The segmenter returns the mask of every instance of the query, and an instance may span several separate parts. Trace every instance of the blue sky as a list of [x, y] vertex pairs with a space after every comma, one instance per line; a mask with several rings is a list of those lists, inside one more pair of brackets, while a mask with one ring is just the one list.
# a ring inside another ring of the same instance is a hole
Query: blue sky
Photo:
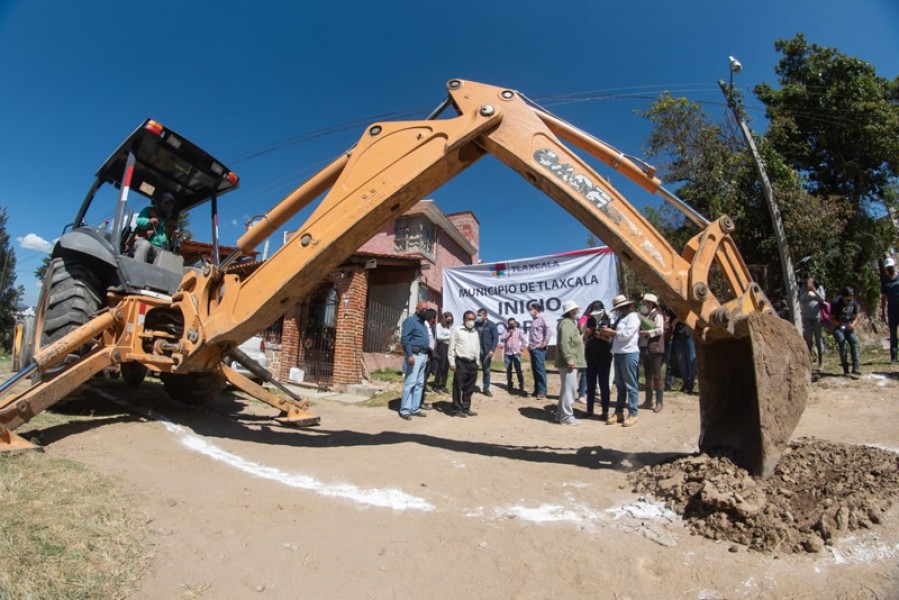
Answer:
[[[586, 2], [419, 2], [270, 2], [0, 0], [0, 112], [4, 138], [0, 146], [0, 205], [6, 206], [18, 260], [17, 283], [24, 285], [26, 303], [34, 303], [40, 289], [32, 274], [44, 255], [41, 240], [52, 242], [76, 211], [102, 161], [146, 116], [160, 121], [216, 155], [241, 176], [241, 188], [221, 201], [223, 244], [235, 241], [249, 216], [261, 214], [328, 160], [356, 142], [369, 119], [388, 112], [408, 112], [421, 119], [445, 97], [445, 81], [457, 77], [517, 89], [535, 99], [594, 91], [595, 99], [577, 102], [544, 101], [557, 114], [630, 154], [640, 155], [648, 125], [633, 113], [664, 89], [703, 102], [716, 117], [724, 111], [716, 81], [727, 76], [727, 55], [735, 55], [745, 67], [735, 84], [746, 91], [763, 81], [776, 85], [774, 40], [803, 32], [812, 43], [833, 47], [872, 63], [882, 77], [899, 75], [899, 0], [813, 0]], [[473, 209], [482, 224], [481, 255], [486, 262], [583, 248], [588, 232], [569, 215], [489, 156], [431, 195], [445, 212]], [[659, 202], [627, 185], [619, 186], [636, 206]], [[192, 219], [196, 239], [209, 239], [204, 211]], [[764, 125], [758, 102], [749, 99], [758, 128]], [[303, 137], [333, 126], [337, 132]]]

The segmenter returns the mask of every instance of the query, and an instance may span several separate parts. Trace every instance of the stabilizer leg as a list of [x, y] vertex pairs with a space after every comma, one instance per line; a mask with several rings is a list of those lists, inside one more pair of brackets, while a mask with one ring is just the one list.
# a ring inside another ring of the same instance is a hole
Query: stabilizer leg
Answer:
[[13, 432], [5, 426], [0, 423], [0, 453], [12, 453], [30, 451], [38, 451], [43, 452], [43, 448], [28, 441]]
[[280, 424], [296, 427], [303, 427], [320, 425], [320, 418], [305, 411], [309, 405], [308, 401], [302, 399], [288, 390], [289, 399], [281, 397], [272, 393], [243, 375], [222, 364], [221, 371], [225, 378], [236, 387], [249, 394], [253, 397], [280, 410], [282, 414], [276, 419]]
[[97, 349], [55, 376], [52, 380], [38, 383], [25, 391], [0, 402], [0, 426], [13, 430], [32, 419], [36, 415], [62, 399], [91, 377], [114, 363], [113, 357], [118, 351], [113, 347]]

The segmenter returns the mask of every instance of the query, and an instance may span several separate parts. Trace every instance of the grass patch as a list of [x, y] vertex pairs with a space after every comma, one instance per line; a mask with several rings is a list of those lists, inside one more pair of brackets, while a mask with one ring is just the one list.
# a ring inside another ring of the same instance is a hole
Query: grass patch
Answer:
[[379, 370], [372, 372], [370, 376], [372, 380], [376, 381], [393, 382], [402, 382], [404, 377], [402, 371], [395, 369], [386, 369], [384, 370]]
[[389, 390], [376, 394], [370, 398], [354, 405], [369, 408], [379, 408], [388, 406], [389, 402], [401, 398], [402, 392], [401, 388], [394, 390]]
[[0, 526], [0, 598], [31, 599], [68, 599], [123, 598], [136, 589], [150, 555], [145, 516], [132, 509], [132, 500], [107, 479], [75, 462], [33, 453], [0, 457], [0, 503], [5, 511]]

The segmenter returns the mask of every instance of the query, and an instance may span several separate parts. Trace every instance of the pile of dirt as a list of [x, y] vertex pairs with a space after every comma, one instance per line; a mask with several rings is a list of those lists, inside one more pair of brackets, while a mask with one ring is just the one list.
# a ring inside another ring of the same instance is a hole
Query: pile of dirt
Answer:
[[876, 448], [832, 443], [811, 438], [794, 441], [786, 451], [773, 475], [768, 480], [757, 480], [727, 458], [701, 455], [678, 459], [672, 462], [645, 468], [629, 476], [635, 485], [634, 492], [653, 494], [681, 514], [693, 530], [712, 539], [736, 542], [764, 552], [819, 552], [839, 534], [881, 523], [899, 490], [899, 454]]

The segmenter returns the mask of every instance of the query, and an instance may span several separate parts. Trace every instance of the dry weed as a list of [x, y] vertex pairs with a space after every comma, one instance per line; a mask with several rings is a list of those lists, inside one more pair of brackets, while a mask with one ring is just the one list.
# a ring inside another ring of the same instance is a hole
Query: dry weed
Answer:
[[109, 480], [72, 461], [35, 454], [0, 456], [0, 504], [3, 508], [3, 516], [0, 520], [0, 598], [31, 599], [122, 598], [134, 590], [146, 567], [149, 551], [145, 516], [132, 508], [130, 499]]

